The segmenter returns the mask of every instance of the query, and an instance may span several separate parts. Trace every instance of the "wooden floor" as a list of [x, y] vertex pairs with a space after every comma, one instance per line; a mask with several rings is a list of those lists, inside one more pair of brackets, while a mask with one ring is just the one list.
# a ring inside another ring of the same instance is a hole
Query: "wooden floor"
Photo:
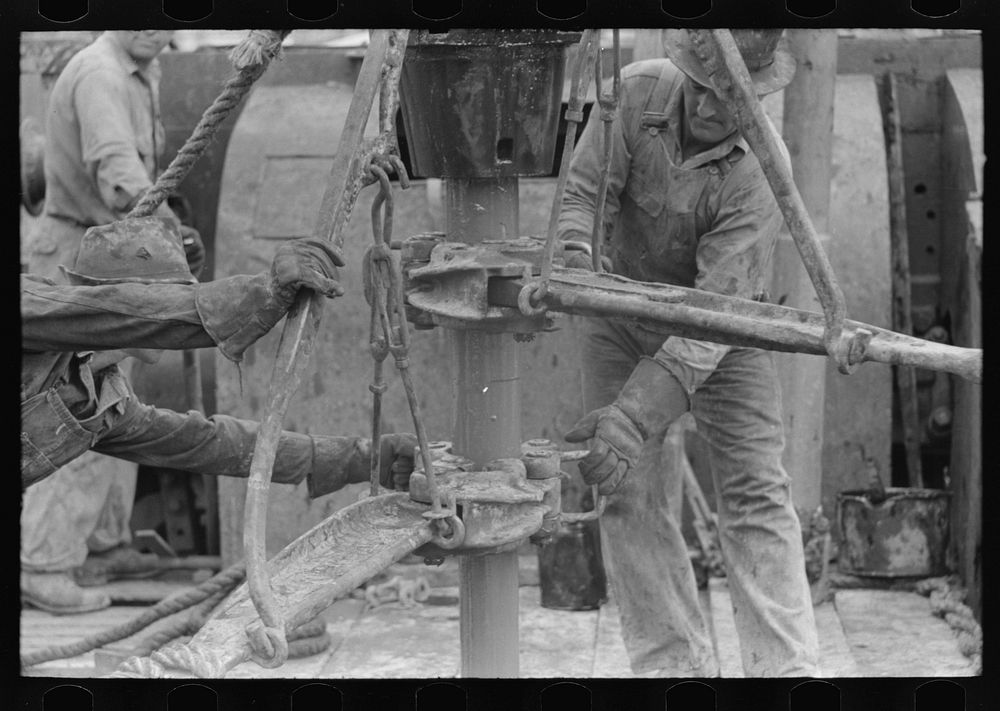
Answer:
[[[458, 587], [435, 587], [429, 602], [406, 610], [394, 602], [366, 611], [363, 600], [349, 598], [337, 601], [324, 614], [332, 642], [328, 651], [309, 658], [288, 661], [283, 667], [268, 671], [248, 662], [234, 669], [228, 678], [425, 678], [458, 676], [460, 665]], [[837, 589], [834, 601], [815, 607], [821, 650], [821, 672], [824, 677], [875, 676], [964, 676], [973, 674], [968, 661], [959, 651], [953, 633], [945, 622], [931, 615], [928, 599], [911, 592], [864, 589]], [[595, 611], [557, 611], [541, 607], [537, 582], [520, 586], [520, 670], [523, 677], [632, 677], [613, 600]], [[26, 608], [21, 615], [21, 652], [71, 641], [126, 620], [146, 609], [141, 605], [116, 605], [98, 612], [71, 616], [56, 616]], [[701, 598], [710, 618], [723, 677], [742, 677], [738, 640], [725, 579], [713, 579]], [[97, 675], [94, 651], [74, 658], [44, 663], [23, 671], [28, 676], [88, 677]], [[135, 639], [155, 629], [150, 627]]]

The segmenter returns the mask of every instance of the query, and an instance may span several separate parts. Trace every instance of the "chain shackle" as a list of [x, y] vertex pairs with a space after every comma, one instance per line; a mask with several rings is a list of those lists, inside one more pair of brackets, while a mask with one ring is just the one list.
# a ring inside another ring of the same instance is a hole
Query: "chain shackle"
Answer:
[[262, 667], [267, 668], [277, 668], [284, 664], [288, 657], [288, 642], [283, 628], [263, 625], [258, 619], [247, 626], [246, 631], [251, 647], [250, 659]]
[[425, 512], [424, 516], [433, 520], [435, 532], [430, 543], [444, 550], [451, 550], [459, 547], [464, 543], [466, 530], [463, 521], [454, 510], [444, 509], [436, 515], [433, 511]]
[[548, 291], [548, 283], [539, 279], [525, 284], [518, 293], [517, 301], [520, 312], [524, 315], [529, 317], [541, 315], [547, 312], [547, 308], [542, 302]]

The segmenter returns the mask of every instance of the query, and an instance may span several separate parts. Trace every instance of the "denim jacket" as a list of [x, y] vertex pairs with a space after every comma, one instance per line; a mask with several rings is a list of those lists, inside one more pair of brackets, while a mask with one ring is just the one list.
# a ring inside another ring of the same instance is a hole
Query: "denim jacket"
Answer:
[[[217, 346], [228, 359], [238, 362], [246, 349], [266, 331], [256, 320], [257, 307], [265, 297], [269, 275], [265, 273], [254, 276], [237, 276], [200, 285], [168, 284], [147, 285], [132, 283], [103, 286], [67, 286], [29, 275], [21, 275], [22, 359], [21, 388], [21, 463], [22, 489], [45, 477], [89, 449], [138, 463], [212, 475], [248, 477], [258, 423], [220, 415], [207, 418], [195, 411], [180, 413], [144, 404], [137, 399], [126, 377], [113, 361], [126, 355], [109, 351], [118, 347], [176, 349]], [[324, 495], [352, 482], [368, 480], [370, 442], [363, 438], [314, 436], [284, 431], [279, 441], [272, 480], [279, 483], [298, 483], [306, 479], [310, 497]]]
[[[684, 114], [682, 83], [684, 76], [668, 59], [655, 59], [634, 63], [623, 68], [619, 109], [613, 125], [613, 142], [603, 235], [614, 272], [639, 281], [675, 284], [743, 298], [760, 298], [769, 275], [770, 259], [784, 220], [758, 162], [738, 132], [712, 148], [683, 161], [680, 149]], [[603, 161], [603, 131], [598, 112], [592, 112], [572, 158], [559, 225], [559, 234], [562, 239], [590, 240]], [[671, 335], [653, 358], [671, 372], [692, 395], [731, 347]]]

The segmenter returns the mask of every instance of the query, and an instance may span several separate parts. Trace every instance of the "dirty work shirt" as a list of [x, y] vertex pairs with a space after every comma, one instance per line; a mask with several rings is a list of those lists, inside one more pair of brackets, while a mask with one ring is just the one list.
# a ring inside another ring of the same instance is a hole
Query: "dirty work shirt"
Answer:
[[106, 224], [122, 217], [132, 200], [151, 185], [165, 141], [165, 133], [160, 118], [158, 93], [160, 77], [159, 61], [155, 58], [142, 70], [117, 41], [112, 32], [105, 32], [93, 43], [76, 54], [67, 64], [54, 85], [48, 106], [46, 130], [45, 168], [46, 189], [44, 213], [85, 226]]
[[[236, 276], [201, 285], [129, 283], [103, 286], [66, 286], [28, 275], [21, 275], [22, 361], [21, 385], [22, 417], [22, 489], [41, 479], [89, 449], [137, 463], [211, 475], [248, 477], [258, 423], [220, 415], [206, 418], [194, 410], [183, 414], [142, 404], [114, 361], [125, 353], [104, 351], [125, 344], [135, 348], [178, 349], [217, 346], [226, 357], [238, 363], [245, 349], [265, 332], [256, 322], [256, 304], [262, 303], [270, 275], [264, 273], [254, 276]], [[356, 481], [368, 481], [369, 440], [353, 437], [316, 437], [285, 431], [280, 439], [272, 481], [296, 484], [306, 478], [310, 497], [318, 497]]]
[[[585, 410], [591, 411], [613, 403], [640, 359], [652, 357], [677, 378], [690, 394], [690, 413], [674, 424], [673, 434], [690, 418], [707, 444], [716, 499], [720, 542], [746, 676], [818, 676], [818, 639], [805, 569], [801, 529], [790, 495], [791, 480], [781, 462], [784, 443], [779, 389], [771, 353], [757, 349], [722, 345], [653, 333], [626, 322], [588, 318], [581, 344]], [[667, 59], [630, 64], [623, 72], [620, 112], [615, 124], [605, 229], [614, 271], [636, 280], [675, 284], [749, 299], [762, 293], [782, 217], [754, 156], [739, 135], [684, 161], [680, 149], [684, 121], [682, 75]], [[607, 504], [601, 523], [602, 548], [633, 673], [658, 676], [717, 677], [719, 668], [675, 505], [683, 496], [683, 482], [675, 461], [677, 439], [664, 432], [650, 432], [636, 464]], [[559, 227], [562, 238], [589, 240], [603, 155], [601, 121], [593, 112], [574, 153]]]
[[[667, 60], [649, 60], [628, 65], [622, 72], [620, 108], [613, 127], [613, 145], [605, 214], [606, 251], [613, 264], [612, 271], [638, 281], [665, 283], [751, 299], [761, 297], [767, 279], [770, 259], [783, 218], [756, 158], [738, 131], [711, 149], [683, 160], [680, 150], [684, 118], [682, 83], [684, 75]], [[561, 238], [589, 242], [604, 155], [602, 122], [592, 113], [572, 159], [558, 230]], [[670, 336], [654, 356], [692, 394], [713, 371], [730, 346]]]

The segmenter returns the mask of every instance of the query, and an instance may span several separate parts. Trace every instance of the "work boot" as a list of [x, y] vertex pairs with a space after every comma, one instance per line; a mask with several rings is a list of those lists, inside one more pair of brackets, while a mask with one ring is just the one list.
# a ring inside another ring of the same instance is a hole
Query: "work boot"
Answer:
[[20, 577], [21, 601], [31, 606], [55, 614], [75, 614], [99, 610], [110, 606], [111, 601], [108, 595], [100, 591], [84, 590], [74, 582], [66, 572], [50, 572], [38, 573], [22, 571]]
[[119, 546], [110, 550], [97, 553], [91, 552], [83, 564], [72, 572], [77, 585], [88, 587], [103, 585], [114, 580], [145, 578], [157, 575], [160, 571], [157, 565], [158, 556], [154, 554], [143, 554], [128, 546]]

